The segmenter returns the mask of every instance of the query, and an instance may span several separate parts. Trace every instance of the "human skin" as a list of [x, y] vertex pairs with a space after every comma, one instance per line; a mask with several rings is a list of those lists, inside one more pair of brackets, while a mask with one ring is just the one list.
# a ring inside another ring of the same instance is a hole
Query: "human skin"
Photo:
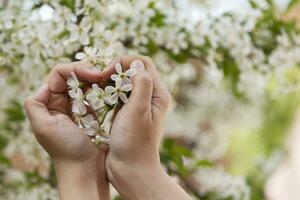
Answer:
[[70, 102], [66, 93], [67, 88], [66, 81], [73, 71], [79, 79], [87, 81], [91, 83], [97, 82], [101, 79], [101, 73], [90, 64], [86, 62], [76, 62], [68, 64], [62, 64], [55, 66], [49, 74], [45, 83], [34, 95], [25, 100], [25, 110], [30, 121], [36, 138], [48, 153], [52, 159], [54, 164], [58, 185], [60, 200], [69, 200], [96, 199], [105, 200], [110, 199], [108, 181], [105, 174], [105, 151], [97, 148], [92, 144], [90, 140], [78, 127], [71, 119]]
[[[191, 198], [163, 169], [160, 163], [159, 152], [159, 146], [170, 99], [170, 95], [165, 87], [161, 82], [157, 71], [151, 59], [140, 56], [126, 56], [113, 60], [106, 71], [102, 72], [95, 70], [89, 63], [79, 62], [56, 66], [49, 75], [45, 85], [41, 87], [37, 93], [25, 101], [25, 108], [32, 125], [36, 138], [49, 154], [53, 160], [57, 175], [60, 199], [109, 199], [108, 183], [105, 174], [107, 174], [109, 180], [118, 191], [123, 199], [171, 199], [186, 200]], [[72, 71], [82, 80], [102, 84], [110, 79], [111, 74], [114, 73], [114, 65], [119, 62], [127, 69], [131, 66], [137, 68], [137, 74], [132, 78], [133, 84], [133, 89], [128, 103], [124, 105], [115, 117], [112, 128], [110, 149], [105, 159], [105, 152], [96, 148], [71, 119], [70, 104], [66, 94], [66, 81]]]
[[114, 65], [119, 62], [123, 66], [125, 70], [131, 67], [136, 68], [137, 73], [132, 79], [133, 89], [128, 103], [123, 106], [116, 116], [113, 123], [111, 131], [111, 139], [110, 148], [106, 160], [107, 173], [109, 180], [121, 195], [122, 199], [129, 200], [137, 200], [141, 199], [146, 200], [163, 200], [167, 199], [178, 200], [190, 200], [191, 198], [163, 169], [160, 163], [159, 149], [161, 138], [164, 128], [164, 123], [170, 100], [170, 95], [168, 91], [161, 81], [155, 66], [150, 58], [141, 56], [124, 56], [113, 60], [107, 70], [103, 72], [103, 77], [108, 80], [114, 71]]

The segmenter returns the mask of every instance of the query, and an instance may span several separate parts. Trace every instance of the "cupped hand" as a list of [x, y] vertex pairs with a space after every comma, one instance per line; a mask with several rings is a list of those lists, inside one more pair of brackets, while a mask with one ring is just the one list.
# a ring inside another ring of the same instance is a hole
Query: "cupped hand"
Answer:
[[132, 78], [133, 89], [129, 98], [129, 102], [122, 107], [114, 119], [111, 131], [111, 136], [110, 149], [106, 160], [107, 174], [110, 181], [121, 195], [122, 199], [190, 199], [188, 195], [167, 175], [160, 164], [159, 149], [161, 138], [164, 128], [164, 122], [171, 98], [168, 91], [161, 81], [155, 66], [150, 58], [142, 56], [124, 56], [114, 60], [103, 74], [107, 80], [114, 72], [114, 64], [121, 63], [125, 70], [131, 67], [135, 68], [137, 72]]
[[[105, 172], [105, 156], [106, 152], [95, 147], [88, 137], [82, 132], [72, 119], [70, 106], [70, 99], [68, 98], [66, 81], [70, 76], [73, 71], [80, 80], [92, 83], [101, 82], [101, 73], [89, 63], [85, 62], [75, 62], [68, 64], [60, 64], [54, 67], [48, 76], [44, 85], [31, 97], [25, 99], [25, 109], [32, 126], [33, 131], [37, 139], [53, 160], [57, 175], [59, 187], [62, 187], [62, 191], [67, 191], [63, 189], [73, 184], [85, 186], [85, 188], [94, 185], [98, 194], [99, 185], [107, 184]], [[67, 196], [67, 199], [72, 199], [70, 194], [60, 192], [62, 197]], [[108, 191], [102, 191], [103, 197], [108, 195]], [[81, 194], [87, 195], [87, 190]], [[80, 195], [73, 198], [79, 198]]]
[[116, 161], [133, 165], [148, 167], [152, 167], [160, 165], [159, 158], [159, 148], [161, 136], [163, 131], [165, 118], [170, 100], [170, 95], [166, 87], [162, 84], [157, 71], [151, 59], [147, 57], [139, 56], [125, 56], [113, 61], [112, 66], [119, 61], [125, 69], [132, 67], [136, 69], [137, 73], [132, 79], [133, 89], [128, 103], [124, 105], [115, 117], [111, 131], [111, 140], [110, 149], [107, 160], [109, 164]]

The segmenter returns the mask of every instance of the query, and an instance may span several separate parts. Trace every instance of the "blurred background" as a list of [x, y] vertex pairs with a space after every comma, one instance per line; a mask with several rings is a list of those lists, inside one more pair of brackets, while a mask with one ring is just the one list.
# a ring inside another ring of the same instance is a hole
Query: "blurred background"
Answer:
[[[299, 118], [297, 114], [300, 103], [300, 2], [296, 0], [149, 0], [142, 1], [134, 0], [26, 0], [22, 1], [0, 0], [0, 182], [0, 199], [8, 200], [13, 199], [51, 200], [58, 199], [55, 176], [52, 164], [48, 156], [34, 139], [30, 125], [24, 113], [23, 100], [41, 85], [46, 75], [56, 63], [76, 61], [76, 54], [81, 52], [85, 55], [83, 59], [91, 62], [96, 66], [100, 66], [100, 61], [108, 61], [113, 57], [125, 54], [142, 54], [152, 57], [159, 70], [161, 77], [173, 96], [172, 107], [167, 120], [165, 133], [161, 149], [161, 161], [165, 168], [195, 199], [220, 200], [300, 200], [300, 193], [297, 187], [300, 183], [300, 158], [299, 153], [300, 139]], [[120, 199], [112, 187], [113, 199]]]

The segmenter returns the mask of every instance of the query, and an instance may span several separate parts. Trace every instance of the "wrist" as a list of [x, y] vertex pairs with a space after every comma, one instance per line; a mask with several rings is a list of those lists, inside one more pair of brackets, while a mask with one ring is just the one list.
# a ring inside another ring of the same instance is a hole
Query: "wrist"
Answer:
[[123, 199], [129, 200], [133, 199], [154, 200], [152, 199], [161, 200], [169, 199], [180, 200], [191, 200], [191, 197], [177, 184], [175, 180], [168, 175], [160, 164], [146, 165], [142, 164], [138, 165], [131, 165], [127, 163], [128, 165], [124, 167], [123, 162], [118, 168], [116, 167], [113, 169], [108, 166], [107, 171], [109, 179], [119, 193]]
[[160, 179], [165, 179], [169, 178], [168, 174], [164, 170], [160, 163], [146, 165], [142, 165], [132, 164], [120, 162], [121, 163], [115, 163], [112, 165], [107, 162], [107, 171], [108, 177], [110, 181], [119, 193], [123, 199], [147, 199], [146, 197], [148, 192], [151, 193], [149, 190], [151, 184], [155, 184], [157, 177]]
[[54, 164], [57, 179], [59, 194], [61, 200], [68, 199], [80, 200], [83, 199], [99, 199], [104, 200], [109, 199], [109, 185], [105, 175], [105, 170], [101, 171], [101, 169], [97, 169], [94, 165], [83, 163], [75, 163], [63, 161], [55, 161]]

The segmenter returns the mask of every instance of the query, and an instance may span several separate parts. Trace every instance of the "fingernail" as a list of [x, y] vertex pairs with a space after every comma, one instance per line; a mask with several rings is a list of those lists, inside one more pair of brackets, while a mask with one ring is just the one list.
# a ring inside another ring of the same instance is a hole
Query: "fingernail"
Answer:
[[131, 67], [135, 69], [137, 72], [142, 71], [146, 70], [145, 69], [144, 63], [140, 60], [135, 60], [131, 63]]

